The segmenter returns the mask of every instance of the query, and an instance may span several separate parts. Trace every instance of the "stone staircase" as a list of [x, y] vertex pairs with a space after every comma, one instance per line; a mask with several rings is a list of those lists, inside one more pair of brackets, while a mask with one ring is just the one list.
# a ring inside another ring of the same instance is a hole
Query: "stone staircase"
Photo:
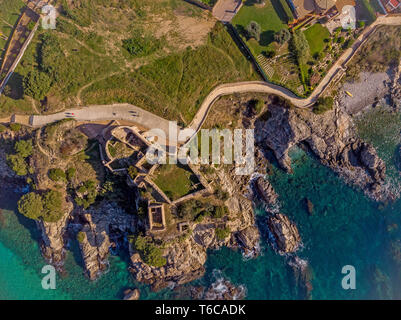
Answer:
[[274, 74], [274, 70], [270, 65], [270, 63], [268, 59], [261, 54], [260, 53], [257, 57], [257, 61], [269, 79], [273, 79], [272, 78]]

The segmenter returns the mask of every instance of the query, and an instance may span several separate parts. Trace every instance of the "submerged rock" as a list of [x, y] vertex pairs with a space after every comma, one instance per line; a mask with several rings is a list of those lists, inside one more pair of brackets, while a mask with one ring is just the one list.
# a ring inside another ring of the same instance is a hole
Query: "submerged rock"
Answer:
[[246, 288], [242, 285], [236, 286], [228, 280], [221, 276], [221, 272], [214, 270], [213, 273], [216, 281], [207, 288], [203, 287], [191, 287], [190, 292], [192, 299], [199, 300], [243, 300], [246, 296]]
[[286, 253], [293, 253], [298, 249], [301, 242], [301, 238], [299, 234], [298, 230], [295, 224], [289, 220], [289, 218], [283, 214], [280, 213], [275, 215], [268, 218], [268, 227], [274, 239], [276, 245], [279, 252]]
[[124, 296], [123, 300], [139, 300], [140, 296], [140, 291], [137, 289], [128, 289], [124, 291]]
[[237, 233], [237, 237], [239, 242], [240, 243], [246, 257], [255, 257], [259, 255], [260, 253], [260, 234], [258, 228], [254, 226], [251, 226]]
[[306, 198], [304, 199], [305, 205], [309, 215], [312, 216], [314, 212], [314, 205], [310, 199]]

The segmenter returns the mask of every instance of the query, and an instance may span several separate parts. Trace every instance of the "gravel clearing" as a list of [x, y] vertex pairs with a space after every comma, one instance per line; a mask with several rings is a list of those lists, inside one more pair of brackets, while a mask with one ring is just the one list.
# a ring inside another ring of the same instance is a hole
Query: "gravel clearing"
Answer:
[[[341, 108], [351, 115], [359, 112], [367, 106], [371, 105], [376, 101], [381, 99], [389, 93], [391, 82], [391, 71], [387, 72], [377, 73], [364, 72], [360, 73], [360, 80], [353, 82], [348, 82], [344, 84], [339, 93], [339, 103]], [[353, 97], [348, 96], [345, 91], [349, 91], [353, 96]]]

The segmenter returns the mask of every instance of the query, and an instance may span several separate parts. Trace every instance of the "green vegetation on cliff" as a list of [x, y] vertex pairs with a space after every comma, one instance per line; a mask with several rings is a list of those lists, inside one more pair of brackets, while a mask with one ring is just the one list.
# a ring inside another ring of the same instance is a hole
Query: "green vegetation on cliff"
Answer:
[[50, 190], [42, 195], [32, 192], [22, 196], [18, 202], [18, 206], [19, 212], [28, 218], [35, 220], [43, 219], [46, 222], [56, 222], [62, 217], [63, 213], [63, 202], [62, 195], [59, 191]]

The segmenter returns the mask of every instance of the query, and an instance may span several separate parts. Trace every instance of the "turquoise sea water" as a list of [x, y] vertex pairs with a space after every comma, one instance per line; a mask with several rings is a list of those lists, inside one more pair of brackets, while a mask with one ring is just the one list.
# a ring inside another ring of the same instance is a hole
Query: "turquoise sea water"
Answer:
[[[298, 148], [292, 151], [294, 174], [288, 175], [275, 167], [270, 180], [280, 197], [281, 211], [290, 217], [298, 226], [304, 245], [297, 255], [308, 262], [313, 274], [313, 299], [401, 299], [401, 245], [398, 241], [401, 237], [401, 201], [382, 205], [368, 199], [359, 191], [348, 186], [329, 169], [321, 165], [312, 157]], [[120, 299], [125, 288], [135, 286], [140, 287], [143, 299], [161, 299], [178, 297], [179, 293], [169, 290], [153, 293], [145, 286], [133, 282], [127, 270], [127, 263], [119, 257], [111, 257], [111, 270], [98, 281], [90, 282], [83, 275], [80, 258], [73, 245], [67, 256], [66, 269], [68, 274], [58, 277], [56, 290], [46, 291], [41, 288], [41, 268], [46, 264], [39, 253], [38, 234], [33, 223], [14, 212], [18, 194], [3, 191], [0, 195], [0, 208], [4, 209], [0, 217], [0, 299]], [[286, 257], [276, 254], [263, 238], [262, 245], [262, 255], [255, 260], [244, 260], [240, 253], [226, 248], [209, 252], [206, 276], [194, 283], [206, 285], [214, 280], [213, 271], [218, 270], [235, 284], [247, 287], [247, 299], [302, 299]], [[396, 185], [401, 181], [396, 164], [397, 156], [395, 152], [399, 143], [400, 122], [398, 117], [391, 131], [386, 131], [386, 143], [376, 142], [381, 156], [386, 160], [390, 174], [389, 180]], [[341, 270], [344, 265], [353, 265], [356, 270], [356, 290], [344, 290], [341, 286], [342, 275]], [[363, 130], [366, 139], [374, 141], [383, 131], [372, 122], [371, 130]], [[314, 203], [314, 214], [309, 217], [304, 202], [305, 196]], [[257, 215], [260, 225], [264, 223], [265, 213], [258, 209]], [[375, 121], [380, 120], [380, 115], [374, 117]]]

